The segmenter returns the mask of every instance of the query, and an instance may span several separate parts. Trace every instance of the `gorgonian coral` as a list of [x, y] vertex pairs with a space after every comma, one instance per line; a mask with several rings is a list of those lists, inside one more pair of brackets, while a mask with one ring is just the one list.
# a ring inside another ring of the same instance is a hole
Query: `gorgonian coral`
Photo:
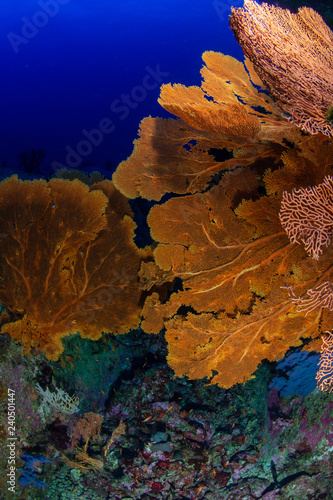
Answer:
[[135, 225], [127, 201], [114, 187], [110, 181], [104, 181], [89, 188], [81, 182], [55, 179], [48, 182], [41, 180], [21, 182], [15, 176], [0, 183], [0, 225], [2, 257], [0, 263], [0, 299], [17, 319], [3, 326], [2, 331], [6, 331], [15, 339], [23, 343], [26, 351], [34, 347], [45, 351], [48, 358], [56, 360], [63, 349], [61, 340], [63, 336], [80, 331], [82, 336], [97, 340], [104, 331], [123, 333], [138, 326], [141, 308], [139, 304], [141, 293], [137, 285], [137, 274], [141, 260], [146, 253], [136, 248], [133, 239]]

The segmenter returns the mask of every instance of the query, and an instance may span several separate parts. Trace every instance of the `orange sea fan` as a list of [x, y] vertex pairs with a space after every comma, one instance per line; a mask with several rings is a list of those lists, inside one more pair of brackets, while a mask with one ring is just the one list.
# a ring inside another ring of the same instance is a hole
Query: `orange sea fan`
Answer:
[[2, 258], [0, 262], [0, 299], [16, 317], [16, 321], [4, 325], [2, 329], [24, 345], [26, 352], [35, 347], [45, 351], [48, 358], [56, 360], [63, 349], [61, 340], [63, 336], [80, 331], [82, 336], [97, 339], [103, 330], [123, 333], [138, 326], [140, 311], [140, 292], [137, 286], [137, 275], [141, 259], [147, 253], [137, 249], [133, 242], [135, 224], [131, 218], [131, 212], [124, 197], [115, 189], [110, 181], [105, 181], [90, 188], [80, 181], [52, 180], [48, 182], [41, 180], [23, 182], [14, 177], [0, 183], [0, 225]]
[[[201, 87], [186, 87], [182, 85], [162, 85], [159, 102], [162, 106], [180, 119], [145, 118], [140, 124], [139, 139], [134, 141], [134, 151], [126, 161], [121, 162], [113, 176], [114, 185], [126, 196], [130, 198], [141, 196], [151, 200], [158, 200], [167, 192], [180, 194], [193, 193], [205, 190], [213, 176], [240, 166], [250, 165], [268, 158], [276, 158], [291, 144], [297, 145], [301, 140], [301, 132], [281, 116], [273, 101], [266, 93], [261, 92], [255, 87], [261, 83], [248, 60], [245, 65], [231, 57], [215, 52], [205, 52], [203, 56], [204, 66], [202, 70], [203, 81]], [[214, 159], [214, 152], [222, 152]]]
[[279, 106], [291, 119], [293, 123], [312, 134], [321, 133], [333, 137], [333, 129], [332, 124], [327, 122], [326, 117], [328, 111], [333, 105], [333, 34], [320, 15], [310, 7], [301, 7], [297, 13], [292, 13], [288, 10], [265, 3], [260, 3], [250, 0], [245, 0], [243, 8], [233, 9], [230, 18], [230, 25], [245, 54], [252, 61], [255, 70], [276, 101]]
[[[319, 337], [323, 327], [328, 327], [332, 319], [331, 311], [318, 309], [305, 316], [299, 312], [283, 287], [292, 286], [299, 297], [319, 285], [324, 276], [329, 279], [331, 272], [331, 252], [321, 262], [313, 262], [301, 246], [291, 244], [279, 220], [282, 193], [287, 189], [320, 182], [331, 171], [330, 146], [322, 135], [314, 137], [312, 143], [299, 129], [283, 118], [270, 97], [256, 88], [261, 82], [248, 60], [245, 66], [229, 56], [210, 52], [204, 54], [203, 81], [201, 88], [178, 85], [163, 85], [159, 104], [181, 119], [175, 120], [144, 118], [132, 156], [120, 164], [114, 176], [116, 187], [127, 196], [160, 200], [165, 193], [181, 194], [153, 207], [147, 217], [151, 234], [157, 245], [154, 250], [154, 262], [143, 263], [139, 272], [140, 285], [147, 295], [143, 310], [142, 329], [154, 334], [164, 328], [168, 347], [168, 361], [178, 376], [187, 375], [193, 378], [209, 377], [212, 382], [228, 387], [248, 379], [263, 359], [280, 360], [290, 347], [300, 345], [303, 337]], [[169, 292], [177, 278], [179, 286], [177, 291]]]
[[[322, 273], [329, 273], [330, 259], [315, 264], [300, 246], [291, 245], [281, 226], [278, 216], [280, 202], [278, 198], [264, 196], [254, 202], [250, 200], [244, 202], [233, 212], [231, 200], [222, 187], [216, 187], [205, 193], [175, 198], [153, 208], [148, 217], [153, 236], [159, 243], [154, 252], [156, 271], [156, 280], [160, 280], [160, 270], [165, 271], [165, 281], [171, 281], [176, 277], [182, 281], [182, 289], [176, 293], [172, 293], [168, 301], [160, 299], [158, 293], [152, 293], [146, 300], [143, 311], [144, 320], [141, 327], [148, 332], [157, 332], [165, 326], [168, 345], [168, 361], [178, 376], [186, 374], [192, 378], [211, 377], [212, 369], [217, 372], [212, 381], [225, 387], [229, 387], [250, 377], [260, 362], [265, 358], [271, 360], [281, 359], [291, 345], [300, 345], [301, 337], [315, 337], [319, 335], [321, 327], [330, 323], [330, 316], [324, 320], [320, 309], [305, 316], [298, 312], [283, 287], [287, 283], [294, 285], [298, 292], [303, 293], [311, 286], [315, 286]], [[153, 270], [150, 265], [140, 276], [154, 284]], [[184, 211], [184, 205], [194, 210]]]
[[161, 92], [158, 102], [167, 110], [180, 118], [193, 128], [216, 134], [220, 139], [233, 140], [239, 145], [266, 140], [282, 141], [280, 133], [293, 135], [293, 128], [281, 114], [268, 93], [260, 92], [257, 87], [264, 87], [258, 76], [253, 69], [252, 63], [247, 59], [245, 64], [230, 56], [211, 51], [203, 52], [202, 59], [205, 64], [201, 70], [201, 74], [203, 79], [201, 87], [188, 87], [178, 84], [173, 85], [169, 84], [162, 85]]
[[[268, 170], [264, 177], [266, 186], [270, 185], [270, 196], [257, 197], [255, 183], [249, 181], [256, 173], [246, 169], [224, 174], [220, 184], [202, 193], [173, 198], [151, 209], [148, 220], [152, 236], [158, 244], [154, 251], [155, 269], [152, 263], [142, 266], [140, 273], [141, 282], [147, 290], [157, 284], [161, 288], [164, 273], [165, 284], [179, 278], [183, 285], [178, 292], [171, 293], [167, 301], [156, 292], [148, 296], [144, 306], [142, 328], [149, 332], [156, 332], [165, 327], [168, 346], [168, 362], [179, 376], [185, 374], [192, 378], [211, 377], [212, 371], [218, 372], [211, 381], [226, 387], [249, 378], [263, 359], [280, 360], [290, 347], [300, 345], [302, 338], [319, 336], [323, 328], [329, 328], [332, 323], [332, 312], [319, 306], [305, 316], [285, 290], [285, 286], [293, 286], [298, 296], [302, 296], [311, 288], [315, 289], [323, 280], [332, 278], [332, 251], [328, 251], [318, 263], [306, 254], [303, 246], [291, 244], [281, 224], [279, 217], [282, 193], [285, 187], [300, 179], [302, 183], [321, 181], [330, 168], [329, 162], [321, 168], [321, 157], [315, 154], [317, 140], [322, 145], [321, 137], [315, 137], [308, 145], [308, 139], [304, 138], [304, 148], [292, 152], [292, 164], [287, 152], [282, 167], [276, 171]], [[234, 204], [238, 196], [237, 188], [247, 197], [239, 204]], [[248, 191], [242, 183], [246, 171]]]

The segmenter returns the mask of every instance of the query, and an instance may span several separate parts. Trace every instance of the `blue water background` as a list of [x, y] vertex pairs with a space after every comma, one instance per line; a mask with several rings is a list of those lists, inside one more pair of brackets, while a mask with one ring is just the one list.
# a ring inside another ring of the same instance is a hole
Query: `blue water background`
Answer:
[[[206, 50], [218, 51], [243, 59], [243, 55], [228, 25], [231, 4], [241, 6], [241, 1], [179, 0], [94, 0], [1, 0], [1, 94], [0, 163], [15, 170], [18, 166], [17, 154], [34, 148], [45, 150], [44, 168], [56, 163], [66, 166], [66, 147], [76, 151], [78, 143], [86, 139], [81, 130], [91, 131], [96, 128], [104, 118], [111, 119], [114, 131], [105, 134], [99, 144], [92, 147], [91, 153], [81, 157], [80, 168], [90, 165], [96, 169], [105, 167], [106, 161], [114, 167], [131, 153], [133, 140], [137, 135], [139, 122], [145, 116], [169, 116], [157, 103], [160, 83], [127, 113], [113, 112], [109, 107], [124, 94], [131, 94], [134, 88], [142, 85], [148, 67], [169, 74], [163, 78], [163, 83], [182, 83], [186, 85], [200, 85], [201, 54]], [[152, 87], [153, 78], [148, 81]]]

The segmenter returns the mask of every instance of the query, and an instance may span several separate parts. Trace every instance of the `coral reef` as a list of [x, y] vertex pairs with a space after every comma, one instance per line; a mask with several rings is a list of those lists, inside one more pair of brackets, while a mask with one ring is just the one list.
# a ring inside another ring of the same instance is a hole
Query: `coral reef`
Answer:
[[[0, 499], [11, 498], [8, 481], [19, 499], [160, 500], [166, 499], [213, 500], [332, 498], [333, 401], [332, 390], [332, 238], [331, 204], [333, 153], [330, 125], [322, 120], [331, 94], [330, 74], [322, 75], [332, 55], [331, 32], [311, 9], [303, 8], [298, 15], [245, 0], [245, 9], [233, 10], [231, 23], [249, 58], [244, 65], [231, 57], [213, 52], [203, 53], [202, 86], [162, 85], [159, 103], [177, 118], [146, 118], [142, 122], [132, 155], [119, 165], [111, 183], [96, 173], [58, 172], [67, 179], [20, 181], [14, 176], [0, 183], [0, 299], [2, 328], [0, 338]], [[287, 71], [283, 80], [279, 72], [286, 62], [280, 38], [287, 31], [292, 37], [284, 53], [298, 52], [290, 64], [303, 89], [309, 72], [303, 51], [309, 50], [311, 64], [320, 59], [304, 98], [310, 97], [312, 83], [325, 93], [318, 107], [318, 92], [314, 92], [303, 115], [298, 113], [297, 86], [285, 90], [292, 80]], [[260, 39], [272, 27], [264, 53], [260, 67], [258, 53], [263, 45], [253, 46], [253, 33]], [[275, 60], [279, 48], [281, 66]]]
[[55, 408], [69, 414], [79, 411], [78, 406], [79, 402], [78, 398], [74, 396], [70, 396], [63, 390], [56, 387], [54, 392], [50, 391], [48, 387], [45, 392], [38, 383], [36, 386], [37, 391], [43, 396], [43, 405], [49, 406], [50, 405]]
[[[295, 499], [304, 498], [304, 491], [313, 496], [326, 493], [328, 499], [332, 491], [330, 477], [331, 461], [326, 447], [331, 445], [330, 433], [333, 421], [333, 408], [329, 395], [317, 391], [305, 396], [296, 395], [281, 399], [277, 390], [266, 385], [274, 372], [273, 367], [263, 366], [256, 374], [255, 379], [230, 391], [207, 385], [204, 381], [192, 381], [174, 378], [172, 372], [164, 363], [159, 362], [147, 370], [138, 369], [130, 380], [122, 382], [120, 391], [114, 395], [105, 415], [101, 431], [101, 441], [88, 449], [91, 457], [103, 463], [101, 468], [90, 467], [86, 470], [79, 470], [71, 463], [65, 462], [50, 483], [45, 497], [62, 500], [75, 498], [75, 494], [90, 498], [119, 500], [130, 499], [156, 500], [169, 497], [205, 500], [256, 498], [285, 498], [292, 494]], [[104, 454], [105, 445], [118, 427], [120, 414], [126, 423], [126, 429]]]

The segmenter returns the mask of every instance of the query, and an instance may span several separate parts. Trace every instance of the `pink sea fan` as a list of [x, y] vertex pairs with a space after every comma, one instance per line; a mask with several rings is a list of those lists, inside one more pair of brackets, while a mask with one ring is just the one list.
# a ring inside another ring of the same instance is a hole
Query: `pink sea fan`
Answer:
[[333, 282], [327, 281], [313, 289], [309, 289], [306, 293], [307, 297], [297, 297], [292, 288], [293, 287], [282, 287], [287, 288], [289, 295], [290, 300], [297, 306], [296, 308], [297, 312], [305, 312], [305, 316], [312, 311], [319, 307], [328, 308], [331, 312], [333, 309]]
[[283, 195], [279, 217], [282, 225], [292, 243], [297, 243], [304, 242], [306, 252], [314, 259], [318, 260], [323, 251], [323, 247], [327, 247], [331, 244], [333, 232], [333, 176], [328, 176], [324, 178], [323, 183], [313, 187], [295, 189], [292, 193], [284, 192]]
[[317, 383], [317, 387], [320, 391], [327, 392], [333, 392], [333, 334], [330, 332], [326, 332], [327, 336], [323, 337], [323, 341], [319, 363], [319, 368], [316, 377]]

